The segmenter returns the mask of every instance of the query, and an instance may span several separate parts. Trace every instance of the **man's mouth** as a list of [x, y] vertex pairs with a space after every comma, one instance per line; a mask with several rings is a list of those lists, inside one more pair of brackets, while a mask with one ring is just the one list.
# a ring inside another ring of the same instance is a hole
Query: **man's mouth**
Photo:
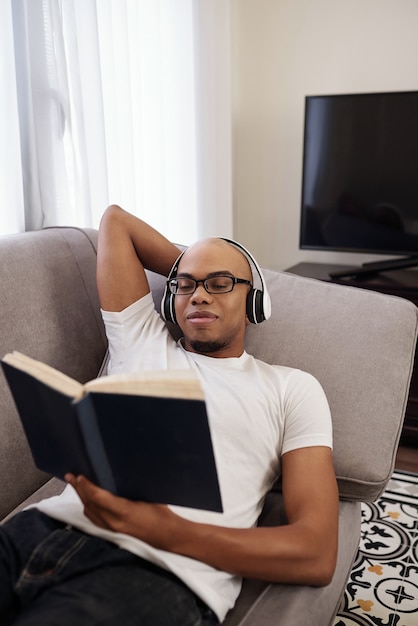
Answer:
[[205, 311], [195, 311], [187, 315], [187, 321], [195, 325], [209, 324], [214, 322], [218, 318], [215, 314]]

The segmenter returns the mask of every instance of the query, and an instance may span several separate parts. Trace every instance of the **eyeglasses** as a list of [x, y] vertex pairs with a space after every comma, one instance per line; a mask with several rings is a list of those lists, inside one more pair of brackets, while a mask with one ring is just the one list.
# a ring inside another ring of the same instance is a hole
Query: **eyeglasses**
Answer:
[[197, 280], [187, 277], [176, 277], [168, 280], [167, 283], [170, 292], [175, 295], [189, 295], [194, 293], [199, 283], [202, 283], [205, 290], [211, 294], [219, 294], [231, 292], [236, 284], [243, 284], [252, 285], [251, 281], [244, 279], [228, 275], [218, 275], [201, 280]]

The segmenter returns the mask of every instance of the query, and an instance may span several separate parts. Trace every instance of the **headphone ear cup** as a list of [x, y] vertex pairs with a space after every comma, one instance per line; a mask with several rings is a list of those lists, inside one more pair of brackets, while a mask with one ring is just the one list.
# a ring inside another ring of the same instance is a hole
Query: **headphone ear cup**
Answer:
[[161, 305], [161, 312], [163, 319], [167, 322], [171, 322], [175, 324], [177, 323], [176, 318], [174, 304], [174, 295], [170, 292], [168, 288], [166, 288], [163, 297]]
[[264, 293], [258, 289], [251, 289], [247, 297], [247, 305], [246, 310], [247, 316], [250, 322], [254, 324], [258, 324], [265, 320], [263, 301]]
[[251, 323], [257, 324], [269, 319], [271, 314], [271, 301], [265, 282], [263, 274], [255, 259], [247, 249], [239, 243], [231, 239], [221, 237], [223, 240], [228, 242], [242, 252], [247, 259], [254, 267], [260, 278], [262, 289], [253, 288], [248, 294], [247, 299], [246, 313], [248, 318]]
[[168, 281], [172, 278], [176, 276], [179, 264], [180, 261], [185, 251], [184, 249], [179, 255], [171, 269], [167, 279], [167, 282], [163, 294], [161, 301], [160, 310], [162, 318], [167, 322], [171, 322], [177, 324], [176, 316], [175, 312], [174, 301], [175, 296], [171, 292], [168, 286]]

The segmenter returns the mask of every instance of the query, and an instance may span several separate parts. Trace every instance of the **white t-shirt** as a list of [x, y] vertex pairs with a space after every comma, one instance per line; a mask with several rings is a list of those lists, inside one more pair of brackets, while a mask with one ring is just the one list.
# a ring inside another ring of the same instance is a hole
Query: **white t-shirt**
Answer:
[[[174, 341], [154, 308], [152, 297], [148, 295], [121, 312], [102, 312], [109, 343], [110, 360], [109, 373], [172, 368], [194, 370], [200, 378], [205, 394], [224, 511], [217, 513], [172, 506], [173, 511], [190, 520], [229, 527], [250, 527], [256, 525], [266, 495], [280, 472], [280, 456], [293, 449], [311, 446], [332, 446], [332, 429], [329, 408], [323, 390], [315, 378], [302, 371], [280, 366], [271, 366], [254, 358], [245, 352], [238, 358], [215, 358], [186, 351], [180, 342]], [[92, 524], [85, 516], [77, 494], [69, 485], [62, 495], [42, 501], [36, 507], [52, 517], [73, 525], [92, 535], [100, 536], [174, 573], [213, 609], [221, 621], [234, 604], [241, 587], [241, 580], [237, 577], [215, 569], [196, 560], [156, 549], [133, 537], [104, 530]]]

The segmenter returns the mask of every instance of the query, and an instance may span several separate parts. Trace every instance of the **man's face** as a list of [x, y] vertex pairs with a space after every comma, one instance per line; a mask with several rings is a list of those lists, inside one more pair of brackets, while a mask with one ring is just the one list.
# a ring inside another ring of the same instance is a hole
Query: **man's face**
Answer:
[[[183, 332], [186, 350], [205, 354], [215, 357], [239, 357], [244, 349], [244, 340], [245, 328], [248, 322], [246, 315], [246, 299], [250, 287], [245, 284], [236, 284], [231, 292], [219, 294], [209, 294], [201, 282], [193, 294], [175, 296], [175, 309], [177, 321]], [[198, 280], [202, 280], [219, 273], [252, 281], [251, 269], [246, 258], [234, 247], [221, 239], [209, 239], [193, 245], [186, 251], [181, 260], [176, 277], [184, 276]]]

